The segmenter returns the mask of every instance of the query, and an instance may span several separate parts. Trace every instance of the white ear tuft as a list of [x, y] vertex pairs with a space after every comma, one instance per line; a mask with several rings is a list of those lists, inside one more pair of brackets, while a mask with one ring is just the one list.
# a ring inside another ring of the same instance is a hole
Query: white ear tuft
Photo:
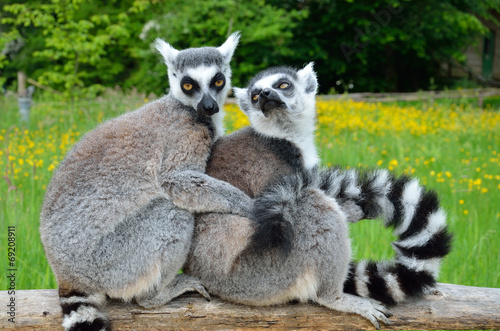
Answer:
[[233, 92], [236, 98], [237, 98], [238, 104], [241, 110], [246, 113], [247, 112], [248, 104], [248, 92], [246, 88], [243, 88], [233, 87]]
[[308, 63], [303, 69], [299, 70], [298, 73], [299, 81], [304, 82], [305, 90], [306, 94], [312, 93], [316, 93], [318, 86], [317, 78], [316, 74], [313, 69], [313, 62]]
[[222, 55], [224, 59], [224, 63], [227, 64], [230, 62], [234, 52], [238, 44], [240, 37], [240, 32], [238, 31], [230, 35], [226, 41], [221, 46], [217, 48]]
[[243, 88], [233, 87], [233, 92], [236, 98], [240, 100], [242, 99], [246, 99], [248, 97], [247, 94], [247, 89]]
[[179, 52], [178, 50], [177, 50], [160, 38], [155, 39], [155, 47], [162, 56], [163, 56], [165, 64], [168, 66], [166, 67], [172, 67], [174, 64], [175, 59]]

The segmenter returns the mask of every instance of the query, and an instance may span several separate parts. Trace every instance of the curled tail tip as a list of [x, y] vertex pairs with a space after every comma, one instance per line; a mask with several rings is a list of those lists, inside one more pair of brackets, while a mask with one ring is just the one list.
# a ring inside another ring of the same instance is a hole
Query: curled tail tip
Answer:
[[77, 291], [72, 291], [66, 295], [60, 295], [60, 303], [63, 315], [63, 321], [62, 325], [65, 331], [111, 331], [111, 324], [107, 315], [103, 312], [101, 308], [105, 303], [105, 295], [99, 294], [87, 295]]
[[299, 172], [284, 176], [269, 185], [256, 199], [254, 203], [253, 218], [256, 227], [251, 239], [251, 246], [256, 251], [264, 251], [270, 249], [277, 249], [285, 255], [289, 254], [293, 246], [294, 234], [295, 217], [298, 201], [305, 189], [315, 184], [315, 179], [314, 175], [308, 172]]
[[254, 251], [261, 252], [273, 249], [277, 249], [285, 256], [289, 254], [292, 249], [293, 238], [294, 236], [293, 226], [280, 215], [268, 215], [272, 218], [267, 218], [259, 217], [257, 223], [256, 228], [251, 238], [251, 246]]

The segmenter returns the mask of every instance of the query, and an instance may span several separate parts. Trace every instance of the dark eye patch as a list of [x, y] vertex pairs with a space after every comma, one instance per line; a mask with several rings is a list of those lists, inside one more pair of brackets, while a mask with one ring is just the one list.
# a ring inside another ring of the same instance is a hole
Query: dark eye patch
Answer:
[[[198, 83], [190, 77], [188, 76], [186, 76], [182, 78], [180, 83], [182, 91], [187, 95], [191, 96], [192, 95], [198, 91], [199, 91], [200, 88]], [[185, 88], [189, 86], [190, 84], [191, 88]]]
[[220, 72], [218, 72], [212, 79], [210, 83], [210, 88], [212, 88], [219, 92], [224, 88], [226, 83], [225, 76]]
[[252, 103], [256, 103], [257, 102], [259, 98], [259, 94], [260, 94], [262, 90], [260, 89], [254, 89], [251, 93], [250, 98], [251, 96], [251, 101]]
[[292, 88], [293, 86], [291, 82], [289, 80], [285, 78], [282, 78], [278, 80], [271, 86], [275, 89], [282, 90], [288, 90]]

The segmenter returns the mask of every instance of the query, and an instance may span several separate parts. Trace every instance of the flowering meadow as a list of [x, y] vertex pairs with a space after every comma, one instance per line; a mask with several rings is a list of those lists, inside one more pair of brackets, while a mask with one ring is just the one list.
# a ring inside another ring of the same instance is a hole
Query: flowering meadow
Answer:
[[[439, 281], [473, 286], [500, 287], [500, 173], [500, 111], [494, 108], [479, 109], [469, 103], [455, 102], [439, 102], [429, 105], [422, 103], [412, 106], [402, 106], [398, 104], [355, 102], [345, 98], [330, 100], [319, 98], [316, 139], [323, 166], [340, 165], [345, 167], [386, 168], [397, 173], [418, 177], [428, 188], [436, 190], [447, 213], [450, 228], [455, 234], [452, 253], [444, 261]], [[21, 123], [17, 111], [17, 100], [13, 98], [0, 98], [0, 194], [1, 254], [6, 262], [7, 226], [16, 226], [16, 239], [17, 289], [56, 288], [56, 282], [46, 261], [38, 233], [39, 215], [44, 193], [54, 170], [74, 143], [84, 134], [104, 120], [141, 106], [150, 100], [137, 94], [124, 95], [120, 92], [112, 91], [95, 100], [72, 103], [38, 100], [33, 104], [30, 123]], [[389, 258], [392, 253], [390, 242], [394, 237], [377, 221], [361, 221], [350, 226], [355, 258]], [[249, 124], [244, 114], [233, 103], [226, 106], [226, 124], [228, 133]], [[2, 290], [6, 288], [7, 281], [4, 276], [0, 281]]]

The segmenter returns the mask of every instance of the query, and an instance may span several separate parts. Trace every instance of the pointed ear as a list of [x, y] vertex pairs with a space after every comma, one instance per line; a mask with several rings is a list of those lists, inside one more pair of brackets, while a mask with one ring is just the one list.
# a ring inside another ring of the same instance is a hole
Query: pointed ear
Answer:
[[163, 40], [159, 38], [158, 37], [155, 41], [155, 47], [162, 56], [163, 56], [165, 64], [169, 67], [173, 67], [175, 62], [175, 58], [176, 58], [179, 52], [179, 51], [174, 48]]
[[229, 63], [238, 44], [240, 37], [240, 32], [234, 32], [234, 33], [230, 35], [228, 39], [224, 42], [224, 44], [217, 48], [222, 55], [223, 57], [224, 64], [229, 64]]
[[248, 113], [249, 106], [248, 102], [249, 102], [248, 90], [244, 88], [240, 88], [234, 87], [233, 92], [236, 98], [237, 98], [238, 104], [240, 108], [244, 113]]
[[303, 69], [299, 70], [297, 74], [300, 82], [304, 85], [305, 89], [305, 92], [308, 94], [317, 92], [318, 85], [317, 78], [316, 74], [313, 69], [313, 62], [308, 63]]

